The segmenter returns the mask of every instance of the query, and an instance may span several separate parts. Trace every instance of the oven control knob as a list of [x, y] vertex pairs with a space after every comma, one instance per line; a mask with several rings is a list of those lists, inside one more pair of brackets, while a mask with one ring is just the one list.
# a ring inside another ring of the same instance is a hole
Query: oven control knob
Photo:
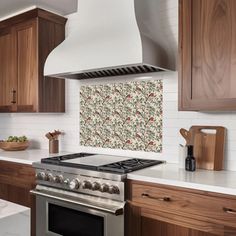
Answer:
[[68, 178], [64, 180], [63, 183], [68, 186], [69, 186], [70, 182], [70, 180]]
[[110, 184], [108, 192], [111, 194], [120, 194], [120, 191], [118, 187], [119, 186], [111, 185]]
[[109, 185], [107, 184], [102, 184], [100, 187], [100, 191], [103, 192], [109, 192]]
[[58, 183], [63, 183], [63, 176], [62, 175], [58, 175], [54, 177], [53, 178], [53, 182]]
[[80, 181], [78, 179], [74, 179], [69, 183], [69, 187], [71, 190], [75, 190], [79, 188], [80, 186]]
[[95, 191], [99, 190], [101, 185], [99, 185], [101, 184], [97, 182], [93, 182], [92, 185], [92, 190]]
[[52, 174], [50, 172], [48, 175], [48, 181], [53, 182], [54, 182], [54, 178]]
[[91, 181], [89, 181], [85, 180], [84, 182], [83, 180], [82, 187], [84, 189], [92, 189], [92, 185]]
[[36, 178], [39, 180], [47, 181], [48, 179], [48, 175], [44, 172], [40, 172], [36, 174]]

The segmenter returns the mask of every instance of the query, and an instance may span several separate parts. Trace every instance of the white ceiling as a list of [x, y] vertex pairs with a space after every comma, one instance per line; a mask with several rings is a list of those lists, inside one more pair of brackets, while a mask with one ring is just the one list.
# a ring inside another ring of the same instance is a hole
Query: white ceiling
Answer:
[[27, 8], [38, 7], [52, 11], [62, 15], [66, 15], [77, 11], [77, 0], [0, 0], [0, 20], [1, 20], [8, 17], [9, 15], [13, 15], [17, 12], [22, 11]]

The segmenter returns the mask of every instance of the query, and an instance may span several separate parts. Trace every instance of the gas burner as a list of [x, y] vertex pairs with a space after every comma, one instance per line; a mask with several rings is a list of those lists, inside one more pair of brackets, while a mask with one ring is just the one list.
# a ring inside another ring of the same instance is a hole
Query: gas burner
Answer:
[[101, 166], [102, 167], [98, 167], [98, 170], [103, 171], [113, 172], [124, 173], [128, 173], [137, 170], [141, 169], [154, 165], [162, 164], [164, 162], [162, 161], [146, 159], [142, 159], [134, 158], [135, 159], [130, 159], [123, 161], [113, 163]]
[[84, 153], [72, 153], [74, 154], [70, 154], [57, 156], [46, 158], [41, 159], [41, 163], [54, 164], [58, 165], [62, 164], [62, 161], [69, 160], [77, 158], [85, 157], [86, 156], [90, 156], [94, 154]]

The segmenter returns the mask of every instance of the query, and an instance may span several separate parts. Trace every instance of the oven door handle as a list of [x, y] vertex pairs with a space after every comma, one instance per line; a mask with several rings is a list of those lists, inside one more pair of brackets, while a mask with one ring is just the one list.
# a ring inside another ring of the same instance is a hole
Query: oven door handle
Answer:
[[125, 203], [121, 203], [114, 206], [115, 205], [110, 205], [93, 201], [86, 199], [85, 199], [74, 197], [63, 196], [63, 194], [52, 192], [54, 193], [48, 193], [50, 192], [40, 190], [35, 189], [30, 191], [30, 193], [34, 195], [39, 196], [45, 197], [65, 202], [79, 205], [83, 207], [87, 207], [92, 209], [102, 211], [104, 212], [113, 214], [117, 216], [120, 215], [122, 215], [124, 211], [124, 207]]

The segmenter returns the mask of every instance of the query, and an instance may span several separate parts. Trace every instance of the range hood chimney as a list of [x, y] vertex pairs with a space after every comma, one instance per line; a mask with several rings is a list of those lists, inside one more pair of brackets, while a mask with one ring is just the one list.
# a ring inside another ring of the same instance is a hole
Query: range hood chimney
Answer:
[[77, 30], [69, 35], [63, 42], [50, 53], [46, 61], [44, 72], [46, 76], [61, 78], [86, 79], [122, 75], [135, 74], [173, 70], [174, 66], [170, 62], [171, 60], [163, 47], [159, 46], [158, 39], [154, 37], [158, 33], [154, 30], [158, 20], [157, 14], [154, 9], [158, 10], [158, 0], [78, 0], [78, 19]]

